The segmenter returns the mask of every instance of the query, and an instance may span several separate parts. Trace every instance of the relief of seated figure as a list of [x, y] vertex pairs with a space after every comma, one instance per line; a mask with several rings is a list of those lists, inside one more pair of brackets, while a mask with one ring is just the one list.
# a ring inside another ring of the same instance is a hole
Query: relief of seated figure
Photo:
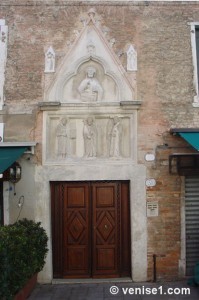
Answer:
[[99, 82], [95, 77], [96, 73], [96, 69], [93, 67], [88, 67], [86, 71], [86, 77], [80, 84], [78, 88], [79, 94], [80, 92], [81, 100], [84, 102], [91, 102], [100, 101], [102, 100], [103, 90]]

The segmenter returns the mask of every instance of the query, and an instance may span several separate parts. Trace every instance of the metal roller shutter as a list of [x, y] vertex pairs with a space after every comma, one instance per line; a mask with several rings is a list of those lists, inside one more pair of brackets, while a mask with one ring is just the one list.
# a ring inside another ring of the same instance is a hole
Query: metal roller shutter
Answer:
[[199, 177], [191, 177], [187, 176], [186, 178], [185, 176], [185, 211], [186, 233], [186, 275], [188, 276], [192, 276], [193, 274], [194, 267], [196, 262], [199, 262]]

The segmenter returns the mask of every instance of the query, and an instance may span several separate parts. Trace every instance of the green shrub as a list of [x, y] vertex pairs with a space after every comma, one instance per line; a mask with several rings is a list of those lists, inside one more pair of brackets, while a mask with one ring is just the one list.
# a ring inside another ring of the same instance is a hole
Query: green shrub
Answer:
[[24, 219], [12, 225], [4, 226], [0, 226], [0, 299], [13, 299], [14, 295], [22, 288], [29, 278], [36, 273], [42, 270], [45, 263], [45, 260], [48, 249], [47, 248], [47, 243], [48, 239], [45, 230], [41, 227], [41, 223], [36, 223], [33, 221]]

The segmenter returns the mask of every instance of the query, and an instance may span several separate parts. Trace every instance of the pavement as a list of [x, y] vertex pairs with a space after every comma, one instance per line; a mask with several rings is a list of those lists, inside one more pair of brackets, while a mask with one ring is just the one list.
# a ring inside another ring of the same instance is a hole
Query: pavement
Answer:
[[148, 282], [144, 283], [120, 282], [116, 282], [82, 283], [76, 283], [46, 284], [42, 285], [38, 284], [28, 299], [29, 300], [115, 300], [121, 300], [119, 299], [127, 300], [131, 299], [136, 300], [180, 300], [187, 299], [194, 300], [199, 299], [199, 287], [192, 287], [187, 284], [187, 281], [182, 281], [172, 282], [152, 283]]

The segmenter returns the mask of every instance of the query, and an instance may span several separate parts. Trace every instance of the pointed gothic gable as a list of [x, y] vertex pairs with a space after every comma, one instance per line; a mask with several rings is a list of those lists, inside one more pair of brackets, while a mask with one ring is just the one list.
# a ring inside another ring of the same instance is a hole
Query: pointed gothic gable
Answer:
[[46, 93], [46, 97], [45, 101], [58, 101], [62, 103], [101, 102], [108, 103], [109, 102], [132, 101], [134, 100], [134, 90], [120, 61], [114, 52], [111, 46], [105, 37], [98, 23], [94, 18], [95, 14], [93, 10], [89, 10], [89, 17], [83, 29], [70, 49], [66, 54], [55, 75], [54, 79]]

